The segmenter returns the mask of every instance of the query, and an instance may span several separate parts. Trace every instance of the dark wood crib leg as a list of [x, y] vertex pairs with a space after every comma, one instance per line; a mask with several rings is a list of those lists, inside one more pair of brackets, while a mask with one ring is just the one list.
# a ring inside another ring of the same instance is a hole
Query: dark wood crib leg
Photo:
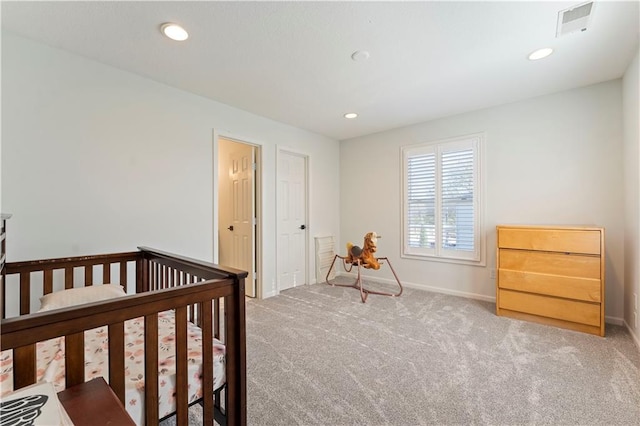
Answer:
[[[223, 399], [221, 394], [226, 387], [226, 384], [214, 391], [214, 419], [215, 423], [221, 426], [227, 426], [227, 422], [226, 417], [225, 410], [221, 402]], [[204, 404], [203, 399], [199, 399], [199, 405], [204, 409]]]
[[223, 398], [222, 399], [221, 394], [226, 387], [226, 384], [214, 392], [214, 419], [217, 424], [221, 426], [227, 426], [227, 421], [226, 417], [225, 410], [222, 406], [222, 402]]

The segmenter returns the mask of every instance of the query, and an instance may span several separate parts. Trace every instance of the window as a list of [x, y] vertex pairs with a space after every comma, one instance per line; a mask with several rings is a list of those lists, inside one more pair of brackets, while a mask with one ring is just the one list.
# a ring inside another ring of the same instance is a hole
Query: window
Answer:
[[440, 142], [402, 147], [403, 199], [403, 256], [410, 257], [452, 259], [476, 262], [482, 261], [481, 220], [481, 198], [480, 151], [482, 135], [473, 135]]

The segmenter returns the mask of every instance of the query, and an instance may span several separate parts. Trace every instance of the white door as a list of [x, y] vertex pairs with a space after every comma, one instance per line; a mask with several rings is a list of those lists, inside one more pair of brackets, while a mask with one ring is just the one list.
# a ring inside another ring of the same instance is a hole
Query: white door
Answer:
[[277, 182], [277, 197], [278, 201], [277, 222], [277, 265], [278, 287], [279, 291], [306, 284], [307, 274], [306, 270], [307, 248], [307, 213], [306, 209], [307, 203], [306, 193], [307, 183], [306, 157], [280, 150], [278, 157]]
[[219, 139], [220, 170], [219, 181], [219, 244], [219, 264], [224, 265], [249, 272], [246, 282], [246, 295], [255, 298], [255, 190], [254, 179], [255, 157], [255, 148], [249, 145], [222, 139]]

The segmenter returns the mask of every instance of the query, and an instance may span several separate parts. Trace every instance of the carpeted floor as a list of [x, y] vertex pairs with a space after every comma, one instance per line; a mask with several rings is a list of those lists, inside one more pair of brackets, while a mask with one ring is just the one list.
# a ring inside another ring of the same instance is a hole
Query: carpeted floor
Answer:
[[248, 424], [253, 425], [379, 425], [490, 424], [494, 425], [539, 424], [613, 425], [640, 424], [640, 352], [625, 329], [608, 325], [605, 338], [495, 316], [492, 303], [409, 289], [399, 298], [372, 296], [363, 305], [356, 290], [318, 284], [289, 290], [276, 297], [261, 301], [252, 300], [247, 303], [247, 342]]
[[[248, 300], [247, 305], [247, 400], [249, 425], [440, 425], [466, 424], [515, 425], [525, 424], [578, 425], [640, 425], [640, 353], [625, 328], [608, 325], [605, 338], [495, 316], [492, 303], [409, 289], [399, 299], [372, 295], [363, 305], [357, 290], [319, 284], [291, 289], [267, 300]], [[192, 413], [193, 424], [198, 424], [198, 413]]]

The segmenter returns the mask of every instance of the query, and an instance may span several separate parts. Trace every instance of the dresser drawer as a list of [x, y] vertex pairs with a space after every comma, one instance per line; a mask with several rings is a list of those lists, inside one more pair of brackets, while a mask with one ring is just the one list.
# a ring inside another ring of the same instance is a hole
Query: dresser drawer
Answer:
[[498, 248], [507, 248], [558, 252], [591, 254], [598, 255], [601, 253], [601, 232], [597, 230], [565, 229], [509, 228], [504, 228], [498, 227]]
[[515, 270], [525, 272], [554, 275], [562, 275], [572, 277], [597, 279], [601, 279], [601, 261], [600, 257], [581, 255], [560, 253], [527, 251], [523, 250], [499, 249], [498, 270]]
[[499, 289], [499, 309], [505, 309], [515, 311], [583, 324], [594, 326], [600, 326], [600, 304], [589, 303], [533, 294], [525, 293], [503, 289]]
[[572, 299], [593, 302], [601, 302], [601, 279], [571, 277], [510, 270], [506, 269], [500, 269], [498, 273], [498, 284], [500, 289], [508, 289]]

